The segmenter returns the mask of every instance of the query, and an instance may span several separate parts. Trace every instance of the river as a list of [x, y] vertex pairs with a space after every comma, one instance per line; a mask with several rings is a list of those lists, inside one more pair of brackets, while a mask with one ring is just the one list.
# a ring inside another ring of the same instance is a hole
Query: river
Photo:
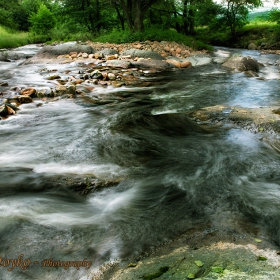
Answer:
[[[254, 108], [280, 104], [280, 82], [279, 67], [272, 64], [279, 59], [276, 55], [263, 55], [256, 51], [224, 49], [220, 48], [215, 51], [216, 56], [237, 52], [254, 57], [268, 66], [261, 69], [260, 75], [265, 80], [247, 76], [243, 73], [232, 73], [215, 64], [182, 70], [143, 75], [142, 80], [153, 83], [147, 87], [100, 88], [86, 93], [87, 98], [63, 99], [52, 102], [37, 100], [33, 103], [21, 105], [17, 114], [0, 123], [0, 218], [0, 257], [2, 261], [0, 269], [0, 279], [86, 279], [94, 269], [107, 262], [142, 254], [192, 228], [210, 229], [217, 228], [241, 234], [253, 232], [275, 244], [280, 245], [280, 159], [279, 152], [257, 133], [252, 133], [232, 125], [225, 125], [217, 127], [197, 125], [185, 115], [195, 109], [222, 104], [226, 106], [236, 106]], [[42, 72], [46, 65], [20, 65], [19, 61], [0, 63], [1, 81], [7, 81], [11, 87], [47, 87], [49, 82], [44, 79]], [[77, 174], [87, 177], [93, 175], [104, 180], [119, 180], [119, 184], [93, 192], [84, 197], [64, 187], [54, 188], [52, 183], [55, 176], [73, 176]], [[83, 261], [80, 268], [51, 267], [51, 262]], [[47, 65], [48, 68], [79, 70], [79, 64], [65, 65]], [[14, 268], [6, 260], [21, 259]], [[90, 101], [99, 98], [107, 101], [98, 105]], [[273, 141], [279, 141], [276, 135]]]

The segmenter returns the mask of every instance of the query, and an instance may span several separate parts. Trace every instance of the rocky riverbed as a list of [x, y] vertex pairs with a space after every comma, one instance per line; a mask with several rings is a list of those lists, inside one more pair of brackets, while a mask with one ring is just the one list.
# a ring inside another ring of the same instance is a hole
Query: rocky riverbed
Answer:
[[[234, 53], [221, 48], [212, 53], [194, 51], [189, 47], [170, 42], [138, 42], [133, 44], [121, 45], [90, 43], [84, 45], [72, 43], [42, 47], [38, 53], [27, 57], [6, 55], [5, 68], [10, 63], [19, 69], [6, 70], [0, 82], [2, 152], [1, 157], [1, 188], [3, 192], [3, 201], [9, 211], [3, 214], [9, 225], [3, 235], [9, 232], [33, 258], [45, 258], [46, 252], [52, 257], [88, 258], [96, 262], [94, 270], [87, 274], [80, 271], [46, 270], [28, 270], [32, 277], [59, 279], [102, 279], [106, 280], [145, 279], [280, 279], [279, 230], [279, 131], [280, 117], [278, 92], [279, 72], [279, 58], [259, 55], [253, 52]], [[15, 255], [19, 253], [6, 241], [1, 250]], [[13, 271], [12, 277], [19, 280], [22, 274]], [[4, 279], [8, 274], [0, 270]], [[16, 65], [12, 58], [20, 60]]]

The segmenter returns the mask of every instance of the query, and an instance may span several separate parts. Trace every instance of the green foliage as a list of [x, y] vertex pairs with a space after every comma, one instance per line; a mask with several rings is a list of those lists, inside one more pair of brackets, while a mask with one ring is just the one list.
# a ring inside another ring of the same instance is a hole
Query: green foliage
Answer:
[[53, 15], [49, 9], [43, 4], [41, 4], [37, 13], [36, 14], [34, 13], [30, 16], [29, 20], [32, 26], [30, 30], [36, 34], [42, 35], [44, 34], [48, 34], [50, 31], [55, 25], [55, 20]]
[[263, 21], [268, 21], [270, 16], [269, 13], [269, 11], [264, 11], [262, 12], [257, 12], [249, 13], [248, 20], [249, 22], [254, 21], [258, 21], [256, 22]]
[[262, 4], [261, 0], [249, 0], [245, 1], [241, 0], [226, 0], [221, 3], [223, 4], [215, 4], [210, 2], [205, 8], [206, 8], [205, 12], [209, 14], [205, 16], [209, 23], [207, 24], [210, 30], [216, 30], [223, 31], [229, 29], [232, 36], [236, 36], [236, 31], [242, 27], [248, 22], [248, 18], [249, 10], [258, 7]]
[[128, 43], [138, 41], [144, 41], [148, 40], [153, 41], [173, 41], [187, 45], [192, 48], [200, 50], [203, 49], [212, 50], [212, 47], [206, 44], [199, 40], [197, 40], [193, 37], [184, 35], [179, 33], [174, 29], [164, 30], [156, 28], [149, 28], [142, 32], [136, 33], [132, 33], [128, 31], [124, 31], [114, 30], [113, 32], [94, 38], [93, 41], [99, 42], [122, 43]]
[[272, 9], [269, 13], [269, 20], [272, 22], [277, 22], [275, 23], [280, 24], [280, 10], [278, 9]]

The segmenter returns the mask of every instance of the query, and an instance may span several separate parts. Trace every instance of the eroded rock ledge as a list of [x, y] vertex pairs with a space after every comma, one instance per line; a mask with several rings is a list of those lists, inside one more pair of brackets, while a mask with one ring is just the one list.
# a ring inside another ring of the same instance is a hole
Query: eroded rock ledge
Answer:
[[222, 125], [226, 123], [231, 123], [237, 125], [242, 128], [254, 133], [261, 132], [267, 132], [272, 134], [276, 134], [280, 133], [280, 108], [275, 106], [254, 108], [247, 108], [231, 106], [220, 105], [216, 105], [199, 109], [192, 112], [189, 115], [193, 120], [201, 124], [209, 124]]
[[170, 279], [174, 280], [193, 279], [224, 279], [233, 280], [280, 279], [280, 274], [278, 270], [280, 263], [280, 255], [277, 247], [272, 245], [268, 241], [257, 238], [252, 233], [242, 234], [225, 230], [212, 229], [211, 228], [203, 230], [193, 229], [182, 235], [177, 239], [160, 247], [146, 257], [133, 258], [128, 260], [118, 261], [114, 263], [109, 263], [99, 269], [99, 271], [92, 275], [90, 279], [95, 280], [120, 280], [143, 279]]

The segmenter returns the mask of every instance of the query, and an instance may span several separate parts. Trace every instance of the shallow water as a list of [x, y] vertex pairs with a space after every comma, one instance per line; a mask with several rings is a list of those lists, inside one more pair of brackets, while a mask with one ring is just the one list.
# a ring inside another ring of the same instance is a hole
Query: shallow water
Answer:
[[[253, 233], [279, 244], [280, 216], [279, 191], [280, 187], [279, 154], [277, 149], [278, 139], [274, 139], [273, 145], [261, 140], [261, 136], [233, 127], [208, 128], [199, 126], [187, 118], [185, 113], [197, 108], [222, 104], [228, 106], [254, 107], [278, 105], [280, 100], [278, 68], [272, 65], [262, 68], [260, 74], [267, 80], [259, 80], [240, 73], [231, 73], [216, 64], [179, 71], [143, 76], [143, 80], [154, 81], [151, 87], [101, 88], [87, 92], [87, 97], [74, 100], [62, 100], [46, 103], [39, 107], [34, 103], [22, 105], [17, 115], [0, 122], [0, 199], [1, 233], [0, 256], [4, 259], [16, 259], [23, 253], [23, 259], [30, 259], [31, 263], [25, 271], [18, 266], [8, 272], [8, 266], [0, 268], [1, 279], [83, 279], [95, 268], [110, 260], [135, 256], [144, 253], [195, 226], [204, 229], [218, 228], [241, 234]], [[15, 64], [1, 64], [0, 70], [3, 81], [8, 81], [10, 86], [49, 86], [51, 82], [44, 80], [43, 65], [20, 65]], [[66, 175], [70, 177], [76, 174], [86, 177], [93, 174], [103, 180], [120, 179], [120, 183], [112, 187], [94, 192], [85, 197], [65, 188], [53, 188], [54, 176]], [[43, 266], [51, 257], [53, 261], [91, 261], [90, 270], [84, 267], [67, 269]], [[262, 61], [276, 61], [279, 57], [246, 51], [245, 55], [251, 55]], [[83, 66], [73, 65], [47, 65], [48, 69], [63, 71], [69, 68], [76, 70]], [[92, 99], [107, 99], [103, 106], [90, 103]], [[217, 55], [224, 56], [227, 50], [221, 49]]]

